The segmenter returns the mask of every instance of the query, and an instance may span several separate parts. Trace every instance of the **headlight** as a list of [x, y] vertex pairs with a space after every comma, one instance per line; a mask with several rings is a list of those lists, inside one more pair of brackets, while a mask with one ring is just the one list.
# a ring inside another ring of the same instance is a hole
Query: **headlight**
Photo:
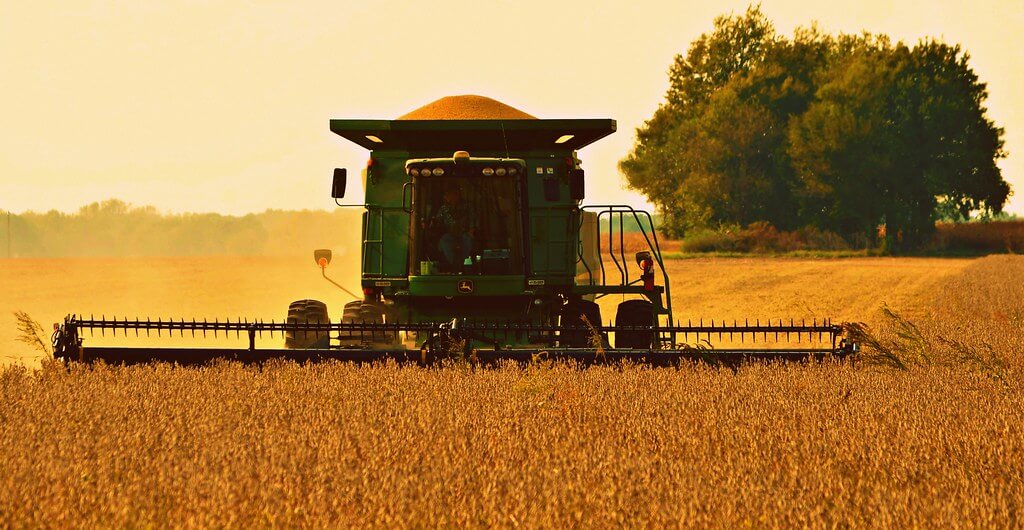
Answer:
[[433, 176], [441, 176], [444, 174], [444, 170], [441, 168], [434, 168], [432, 172]]
[[416, 177], [419, 176], [420, 173], [418, 169], [414, 168], [413, 168], [409, 170], [409, 174], [412, 176]]
[[489, 167], [487, 167], [482, 170], [483, 175], [488, 177], [494, 175], [494, 169]]
[[508, 171], [504, 168], [497, 168], [494, 173], [498, 176], [505, 176], [507, 172]]
[[516, 168], [512, 167], [513, 168], [509, 168], [508, 172], [510, 176], [515, 176], [518, 172]]

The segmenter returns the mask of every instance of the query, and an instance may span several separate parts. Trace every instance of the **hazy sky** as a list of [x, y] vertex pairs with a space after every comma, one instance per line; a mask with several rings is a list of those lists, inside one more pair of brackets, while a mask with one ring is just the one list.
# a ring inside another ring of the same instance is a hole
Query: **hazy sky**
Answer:
[[[588, 201], [644, 204], [643, 198], [623, 190], [615, 164], [631, 147], [634, 129], [649, 117], [662, 99], [672, 58], [711, 26], [716, 14], [744, 11], [747, 1], [580, 1], [576, 2], [340, 1], [236, 2], [190, 0], [173, 2], [111, 1], [44, 2], [5, 1], [0, 8], [0, 111], [5, 126], [0, 147], [0, 210], [73, 210], [88, 202], [114, 197], [171, 211], [251, 212], [271, 208], [330, 208], [329, 181], [332, 167], [362, 168], [367, 152], [328, 132], [330, 118], [392, 118], [444, 95], [473, 93], [492, 97], [542, 118], [609, 117], [618, 120], [619, 132], [580, 153], [588, 173]], [[1000, 163], [1006, 177], [1018, 191], [1009, 210], [1024, 212], [1024, 0], [807, 2], [763, 0], [762, 9], [783, 34], [816, 20], [828, 32], [883, 32], [912, 43], [928, 35], [963, 44], [973, 57], [972, 65], [990, 87], [989, 115], [1005, 129], [1009, 158]]]

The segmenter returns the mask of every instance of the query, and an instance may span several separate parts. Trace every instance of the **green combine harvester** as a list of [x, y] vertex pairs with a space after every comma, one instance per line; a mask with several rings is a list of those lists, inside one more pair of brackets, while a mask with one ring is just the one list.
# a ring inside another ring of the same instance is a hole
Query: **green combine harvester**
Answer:
[[[284, 322], [121, 319], [68, 316], [53, 334], [55, 357], [69, 361], [131, 363], [162, 361], [193, 365], [224, 357], [254, 363], [274, 358], [308, 361], [331, 359], [367, 362], [389, 360], [427, 364], [453, 357], [486, 364], [506, 360], [566, 359], [583, 363], [629, 361], [667, 366], [694, 359], [731, 364], [751, 359], [815, 359], [852, 354], [858, 347], [844, 336], [843, 327], [829, 322], [738, 321], [677, 322], [673, 316], [669, 284], [651, 214], [622, 204], [583, 205], [586, 178], [576, 151], [616, 131], [614, 119], [537, 119], [498, 102], [472, 95], [442, 99], [397, 120], [330, 120], [330, 131], [371, 151], [363, 176], [365, 202], [341, 207], [362, 208], [361, 295], [344, 306], [340, 320], [332, 321], [324, 301], [302, 299], [291, 304]], [[248, 337], [248, 348], [185, 348], [85, 346], [83, 337], [98, 332]], [[625, 228], [638, 228], [646, 249], [626, 254]], [[332, 193], [336, 202], [346, 197], [347, 171], [335, 168]], [[345, 290], [325, 274], [332, 257], [329, 250], [316, 250], [313, 255], [325, 278]], [[257, 339], [268, 334], [285, 338], [283, 348], [257, 348]], [[621, 299], [613, 315], [603, 315], [597, 299], [611, 295]], [[730, 347], [714, 347], [724, 340]]]

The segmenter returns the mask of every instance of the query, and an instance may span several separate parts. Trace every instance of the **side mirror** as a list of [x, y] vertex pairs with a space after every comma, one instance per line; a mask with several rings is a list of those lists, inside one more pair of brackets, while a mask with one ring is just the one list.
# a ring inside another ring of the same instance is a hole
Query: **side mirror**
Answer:
[[569, 172], [569, 183], [570, 195], [573, 201], [580, 201], [584, 199], [585, 194], [584, 173], [584, 169], [571, 169]]
[[415, 198], [415, 182], [408, 182], [403, 185], [403, 191], [402, 208], [405, 213], [411, 214], [413, 209]]
[[325, 268], [330, 262], [332, 258], [332, 251], [329, 249], [318, 249], [314, 251], [314, 260], [321, 268]]
[[333, 176], [332, 193], [332, 198], [337, 199], [344, 198], [347, 181], [347, 170], [344, 168], [335, 168]]

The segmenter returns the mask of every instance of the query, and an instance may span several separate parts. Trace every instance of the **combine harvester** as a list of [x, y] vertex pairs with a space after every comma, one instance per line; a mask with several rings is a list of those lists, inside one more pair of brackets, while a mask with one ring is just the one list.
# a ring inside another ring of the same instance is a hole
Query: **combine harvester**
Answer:
[[[829, 322], [737, 321], [677, 322], [673, 316], [669, 281], [650, 214], [624, 205], [583, 205], [585, 180], [576, 151], [616, 131], [611, 119], [539, 119], [488, 98], [463, 96], [441, 99], [396, 120], [331, 120], [330, 131], [371, 151], [364, 174], [365, 204], [352, 205], [362, 209], [361, 296], [345, 305], [340, 321], [330, 321], [326, 304], [315, 299], [292, 302], [285, 322], [239, 321], [152, 320], [67, 317], [54, 333], [54, 356], [69, 361], [124, 363], [162, 361], [193, 365], [223, 357], [252, 363], [270, 359], [416, 362], [426, 364], [453, 357], [484, 363], [506, 360], [565, 359], [582, 363], [630, 361], [664, 366], [695, 359], [730, 364], [752, 359], [817, 359], [846, 356], [857, 350], [840, 326]], [[85, 336], [120, 334], [202, 336], [227, 334], [249, 339], [233, 348], [106, 347], [85, 345]], [[626, 227], [638, 228], [647, 249], [627, 257], [624, 233]], [[612, 295], [622, 299], [609, 326], [596, 299]], [[336, 201], [346, 196], [346, 169], [335, 169], [332, 194]], [[284, 348], [257, 348], [257, 339], [267, 335], [284, 337]], [[314, 258], [327, 280], [326, 268], [332, 259], [330, 250], [316, 250]]]

